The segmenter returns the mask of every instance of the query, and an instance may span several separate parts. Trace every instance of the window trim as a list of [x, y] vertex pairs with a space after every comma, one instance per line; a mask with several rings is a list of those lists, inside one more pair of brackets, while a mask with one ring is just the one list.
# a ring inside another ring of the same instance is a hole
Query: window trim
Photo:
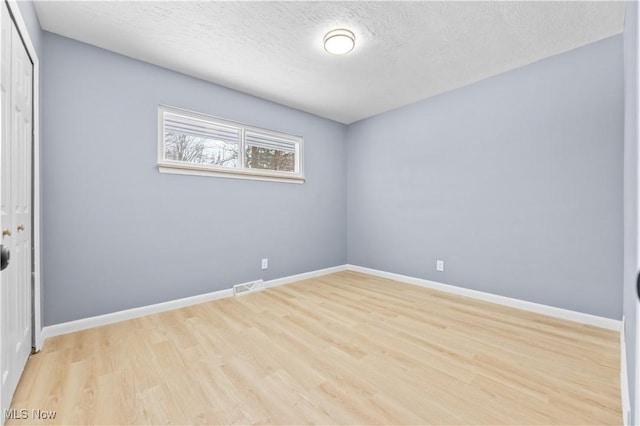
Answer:
[[[160, 173], [218, 177], [259, 180], [294, 183], [305, 183], [303, 161], [304, 142], [303, 137], [262, 128], [197, 112], [165, 105], [158, 105], [158, 122], [157, 126], [158, 138], [157, 166]], [[232, 127], [240, 130], [240, 136], [238, 145], [239, 153], [239, 159], [237, 168], [198, 164], [164, 159], [164, 146], [165, 142], [164, 131], [164, 112], [184, 116], [191, 119], [207, 121], [213, 124]], [[246, 148], [245, 135], [247, 131], [270, 136], [295, 142], [295, 164], [298, 170], [297, 172], [276, 171], [272, 170], [246, 168]]]

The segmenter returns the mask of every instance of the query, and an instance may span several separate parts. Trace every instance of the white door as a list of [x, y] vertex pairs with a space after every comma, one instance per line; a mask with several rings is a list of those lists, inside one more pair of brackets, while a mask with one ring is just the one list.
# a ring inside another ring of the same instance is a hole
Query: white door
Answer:
[[2, 245], [10, 250], [10, 265], [0, 273], [0, 413], [3, 417], [11, 402], [12, 397], [31, 350], [32, 330], [31, 263], [31, 211], [32, 137], [33, 133], [32, 116], [33, 66], [4, 1], [1, 8], [1, 27], [0, 36], [1, 56], [0, 85], [1, 99], [0, 110], [1, 114], [0, 175], [0, 228], [2, 232]]

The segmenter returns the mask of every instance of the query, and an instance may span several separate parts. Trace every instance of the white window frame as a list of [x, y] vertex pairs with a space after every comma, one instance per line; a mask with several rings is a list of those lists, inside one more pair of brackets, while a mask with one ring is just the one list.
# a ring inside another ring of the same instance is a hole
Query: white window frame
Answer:
[[[303, 145], [304, 141], [302, 137], [265, 129], [205, 114], [165, 105], [158, 105], [158, 168], [160, 173], [206, 176], [243, 179], [262, 180], [295, 183], [304, 183], [303, 154]], [[215, 125], [231, 127], [240, 131], [238, 167], [225, 167], [213, 165], [196, 164], [172, 160], [168, 160], [164, 158], [165, 131], [164, 126], [164, 112], [191, 119], [202, 120]], [[295, 143], [294, 172], [259, 169], [253, 169], [245, 167], [246, 157], [245, 131], [266, 135]]]

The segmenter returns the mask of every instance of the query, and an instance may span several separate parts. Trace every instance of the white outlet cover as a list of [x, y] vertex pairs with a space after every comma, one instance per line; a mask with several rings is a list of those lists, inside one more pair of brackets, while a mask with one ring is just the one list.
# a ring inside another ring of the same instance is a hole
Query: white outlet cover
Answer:
[[444, 261], [442, 260], [437, 260], [436, 263], [436, 270], [441, 272], [444, 271]]
[[266, 258], [264, 259], [262, 259], [261, 264], [262, 269], [265, 270], [263, 269], [268, 269], [268, 259]]

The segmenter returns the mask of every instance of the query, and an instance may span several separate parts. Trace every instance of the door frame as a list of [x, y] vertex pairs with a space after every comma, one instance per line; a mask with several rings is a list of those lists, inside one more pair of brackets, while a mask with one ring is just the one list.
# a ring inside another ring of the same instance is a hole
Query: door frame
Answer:
[[5, 0], [9, 10], [13, 17], [18, 31], [24, 43], [28, 53], [33, 63], [33, 131], [32, 162], [32, 248], [33, 254], [32, 287], [32, 314], [33, 318], [32, 327], [32, 347], [38, 352], [41, 348], [43, 343], [42, 328], [41, 295], [42, 282], [41, 277], [41, 251], [40, 180], [40, 73], [39, 58], [33, 43], [27, 26], [22, 16], [17, 0]]
[[[636, 208], [636, 217], [632, 219], [636, 222], [636, 256], [635, 263], [636, 269], [640, 264], [640, 227], [640, 202], [638, 192], [640, 189], [640, 176], [637, 171], [640, 167], [640, 60], [636, 55], [635, 62], [632, 67], [636, 84], [634, 97], [636, 117], [634, 122], [636, 139], [632, 142], [636, 147], [636, 157], [634, 158], [636, 169], [636, 191], [635, 198], [632, 200]], [[640, 299], [640, 286], [631, 293], [638, 293], [633, 295], [635, 306], [635, 318], [631, 319], [635, 322], [635, 348], [631, 351], [635, 355], [634, 366], [634, 371], [629, 371], [628, 374], [633, 377], [635, 385], [634, 390], [635, 396], [634, 401], [630, 401], [631, 407], [630, 407], [632, 418], [624, 419], [629, 421], [629, 424], [637, 424], [640, 420]], [[635, 21], [636, 29], [635, 39], [632, 43], [635, 45], [635, 49], [640, 48], [640, 31], [637, 26], [640, 25], [640, 6], [635, 8], [635, 17], [629, 11], [629, 6], [627, 3], [625, 22], [627, 25], [629, 21]], [[637, 269], [634, 273], [638, 273]], [[627, 359], [628, 362], [632, 361]]]

